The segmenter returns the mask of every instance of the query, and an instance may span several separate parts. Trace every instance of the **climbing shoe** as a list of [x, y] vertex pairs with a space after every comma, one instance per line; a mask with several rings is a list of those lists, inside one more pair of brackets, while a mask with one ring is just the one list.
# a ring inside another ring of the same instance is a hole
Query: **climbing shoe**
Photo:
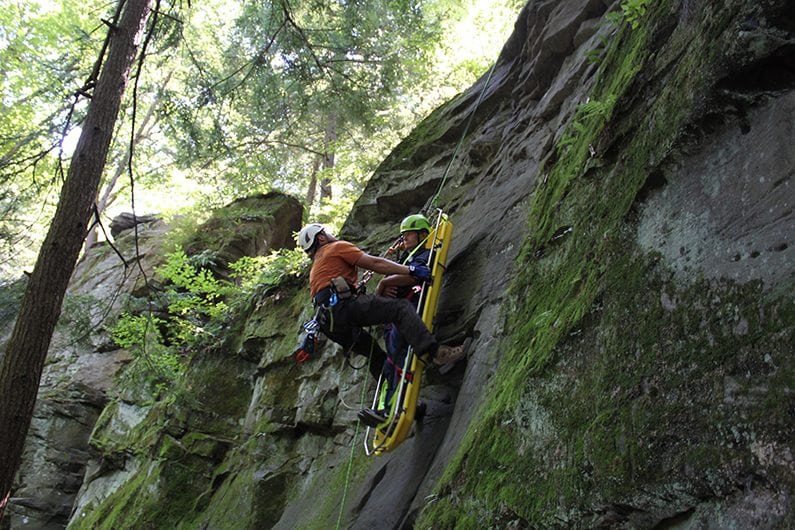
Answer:
[[471, 338], [467, 338], [464, 344], [456, 346], [443, 345], [439, 345], [437, 350], [431, 359], [430, 353], [419, 354], [419, 359], [426, 365], [432, 363], [437, 367], [449, 368], [445, 371], [447, 371], [460, 360], [466, 357], [467, 351]]
[[369, 427], [373, 427], [374, 428], [383, 423], [388, 419], [387, 411], [385, 410], [362, 409], [357, 414], [358, 419], [363, 423]]
[[434, 361], [438, 366], [439, 373], [443, 375], [453, 370], [458, 362], [466, 357], [472, 341], [472, 337], [468, 337], [462, 345], [455, 347], [455, 351], [450, 351], [445, 359], [440, 356], [443, 346], [441, 346], [437, 355], [434, 359]]
[[440, 345], [432, 362], [438, 366], [444, 366], [457, 361], [466, 356], [466, 352], [463, 345], [456, 346]]

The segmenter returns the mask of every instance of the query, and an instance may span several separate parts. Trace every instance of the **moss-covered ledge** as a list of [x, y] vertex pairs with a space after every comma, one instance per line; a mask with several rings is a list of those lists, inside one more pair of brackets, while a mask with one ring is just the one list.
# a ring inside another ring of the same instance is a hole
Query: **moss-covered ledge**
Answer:
[[[743, 495], [755, 489], [770, 498], [770, 516], [736, 515], [736, 520], [771, 525], [787, 511], [785, 491], [794, 491], [790, 443], [795, 433], [786, 418], [792, 404], [793, 370], [785, 355], [794, 339], [792, 298], [765, 292], [759, 283], [697, 280], [682, 285], [654, 254], [645, 254], [635, 242], [633, 210], [649, 175], [672, 154], [689, 126], [703, 117], [718, 80], [776, 51], [772, 44], [745, 51], [735, 43], [735, 29], [760, 14], [757, 3], [739, 1], [696, 9], [675, 1], [651, 2], [648, 12], [634, 27], [624, 23], [611, 39], [588, 102], [579, 108], [539, 181], [530, 210], [531, 235], [520, 256], [506, 315], [508, 334], [499, 346], [503, 356], [492, 390], [416, 525], [421, 528], [654, 526], [688, 519], [700, 503], [701, 517], [712, 509], [718, 521], [720, 503], [743, 503]], [[769, 14], [784, 12], [784, 1], [768, 4]]]

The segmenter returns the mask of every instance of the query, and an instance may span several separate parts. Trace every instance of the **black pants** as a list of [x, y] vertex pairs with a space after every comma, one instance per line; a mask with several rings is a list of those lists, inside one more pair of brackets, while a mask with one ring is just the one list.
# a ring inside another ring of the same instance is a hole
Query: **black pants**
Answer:
[[393, 323], [417, 354], [429, 353], [433, 356], [438, 348], [438, 343], [418, 314], [412, 304], [403, 298], [390, 298], [371, 295], [361, 295], [356, 298], [340, 301], [332, 308], [322, 311], [320, 326], [324, 334], [347, 350], [349, 349], [358, 355], [370, 357], [369, 368], [371, 374], [377, 381], [387, 356], [372, 335], [362, 328], [373, 325]]

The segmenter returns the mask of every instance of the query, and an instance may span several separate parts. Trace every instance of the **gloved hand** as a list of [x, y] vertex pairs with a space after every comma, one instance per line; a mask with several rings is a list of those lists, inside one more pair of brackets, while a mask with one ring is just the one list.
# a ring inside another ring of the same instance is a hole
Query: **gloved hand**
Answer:
[[426, 266], [422, 265], [409, 265], [409, 272], [411, 276], [420, 281], [425, 282], [432, 282], [432, 277], [430, 269]]

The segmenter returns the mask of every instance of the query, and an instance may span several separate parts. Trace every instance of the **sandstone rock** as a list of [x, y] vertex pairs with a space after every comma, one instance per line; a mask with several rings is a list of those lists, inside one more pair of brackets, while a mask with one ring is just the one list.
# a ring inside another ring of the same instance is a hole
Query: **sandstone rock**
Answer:
[[137, 225], [147, 225], [156, 221], [159, 219], [156, 215], [145, 215], [137, 216], [131, 213], [125, 212], [118, 215], [111, 221], [110, 225], [111, 235], [115, 238], [125, 231], [133, 228]]
[[[233, 513], [238, 527], [345, 527], [624, 528], [723, 527], [784, 528], [792, 518], [792, 298], [792, 29], [785, 1], [734, 0], [718, 7], [696, 2], [656, 2], [634, 28], [605, 18], [619, 3], [536, 1], [526, 5], [488, 83], [485, 75], [468, 91], [435, 112], [388, 156], [357, 201], [341, 233], [375, 253], [393, 239], [398, 221], [436, 199], [454, 223], [454, 235], [436, 327], [441, 339], [474, 336], [471, 358], [448, 377], [427, 373], [422, 397], [431, 404], [428, 419], [393, 453], [366, 461], [354, 419], [356, 409], [367, 404], [368, 376], [360, 358], [346, 363], [335, 349], [301, 368], [290, 361], [295, 324], [306, 316], [306, 289], [291, 284], [257, 295], [214, 350], [195, 353], [177, 398], [166, 407], [109, 412], [108, 431], [129, 445], [92, 457], [72, 525], [86, 528], [102, 514], [123, 512], [127, 520], [102, 521], [120, 527], [155, 519], [168, 526], [224, 528]], [[75, 418], [74, 404], [60, 402], [57, 409]], [[142, 427], [149, 436], [144, 441], [128, 440]], [[235, 243], [227, 249], [231, 257], [244, 247]], [[195, 252], [215, 247], [198, 241]]]

